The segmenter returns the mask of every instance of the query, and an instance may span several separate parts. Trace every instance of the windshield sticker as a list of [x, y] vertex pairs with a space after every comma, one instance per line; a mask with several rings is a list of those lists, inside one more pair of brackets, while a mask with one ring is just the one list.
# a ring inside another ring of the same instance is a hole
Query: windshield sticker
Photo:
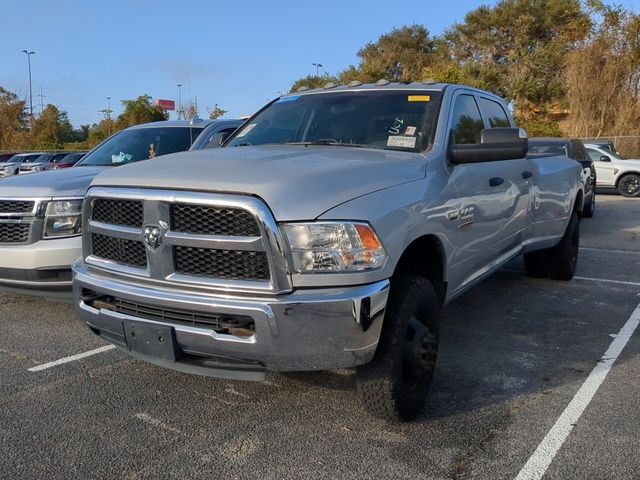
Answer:
[[293, 96], [285, 97], [279, 99], [274, 103], [286, 103], [293, 102], [299, 99], [300, 97], [298, 94], [297, 96]]
[[414, 126], [408, 126], [405, 131], [405, 135], [409, 135], [411, 136], [415, 135], [416, 131], [416, 127]]
[[114, 164], [123, 163], [130, 161], [133, 157], [133, 155], [131, 154], [127, 154], [123, 152], [118, 153], [120, 154], [110, 156]]
[[400, 133], [400, 129], [402, 126], [404, 122], [402, 119], [396, 118], [394, 121], [393, 126], [388, 129], [387, 131], [393, 135], [397, 135]]
[[416, 137], [398, 136], [389, 136], [388, 139], [387, 146], [390, 147], [413, 148], [415, 148], [416, 142]]
[[411, 102], [429, 102], [430, 100], [430, 96], [428, 95], [409, 95], [408, 97], [408, 101]]
[[246, 126], [237, 136], [237, 138], [241, 138], [247, 135], [257, 124], [253, 123]]

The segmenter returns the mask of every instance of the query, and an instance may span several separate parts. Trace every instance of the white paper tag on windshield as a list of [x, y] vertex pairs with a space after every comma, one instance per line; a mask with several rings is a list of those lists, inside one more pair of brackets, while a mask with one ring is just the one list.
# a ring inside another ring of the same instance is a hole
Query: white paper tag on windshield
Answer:
[[416, 137], [400, 136], [389, 136], [388, 139], [387, 146], [392, 147], [411, 148], [415, 148], [416, 141]]
[[237, 136], [237, 138], [240, 138], [246, 136], [257, 124], [253, 123], [255, 124], [250, 124], [245, 127]]

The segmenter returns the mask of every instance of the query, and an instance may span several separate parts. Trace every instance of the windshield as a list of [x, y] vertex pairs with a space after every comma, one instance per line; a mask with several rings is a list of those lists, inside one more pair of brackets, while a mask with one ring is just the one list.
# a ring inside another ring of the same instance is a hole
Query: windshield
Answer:
[[178, 127], [163, 127], [133, 128], [121, 131], [110, 138], [90, 152], [76, 166], [116, 166], [154, 158], [158, 156], [188, 150], [192, 143], [202, 131], [203, 127], [192, 127], [188, 126]]
[[427, 91], [391, 91], [341, 92], [287, 96], [275, 101], [258, 114], [243, 128], [233, 134], [225, 147], [273, 144], [291, 144], [363, 147], [410, 151], [422, 151], [432, 143], [442, 93]]

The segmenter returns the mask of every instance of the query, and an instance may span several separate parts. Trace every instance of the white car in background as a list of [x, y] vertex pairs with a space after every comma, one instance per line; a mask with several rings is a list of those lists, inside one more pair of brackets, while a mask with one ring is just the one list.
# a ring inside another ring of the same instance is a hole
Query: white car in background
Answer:
[[617, 154], [598, 145], [586, 143], [585, 147], [589, 156], [593, 161], [596, 169], [597, 179], [596, 186], [602, 188], [610, 188], [615, 189], [622, 195], [626, 197], [640, 197], [640, 159], [624, 159]]

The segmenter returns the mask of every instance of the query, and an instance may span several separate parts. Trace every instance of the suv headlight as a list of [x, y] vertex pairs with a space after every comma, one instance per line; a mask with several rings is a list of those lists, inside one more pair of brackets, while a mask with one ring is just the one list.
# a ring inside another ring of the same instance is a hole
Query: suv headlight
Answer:
[[8, 165], [1, 168], [3, 169], [1, 170], [6, 171], [12, 171], [14, 167], [10, 165]]
[[46, 210], [44, 227], [42, 235], [44, 239], [51, 238], [80, 235], [81, 231], [82, 209], [83, 199], [73, 200], [58, 200], [49, 202]]
[[365, 223], [344, 222], [308, 223], [284, 224], [283, 228], [287, 238], [293, 263], [293, 270], [297, 273], [324, 273], [357, 272], [379, 268], [383, 265], [387, 255], [377, 236], [371, 227]]

